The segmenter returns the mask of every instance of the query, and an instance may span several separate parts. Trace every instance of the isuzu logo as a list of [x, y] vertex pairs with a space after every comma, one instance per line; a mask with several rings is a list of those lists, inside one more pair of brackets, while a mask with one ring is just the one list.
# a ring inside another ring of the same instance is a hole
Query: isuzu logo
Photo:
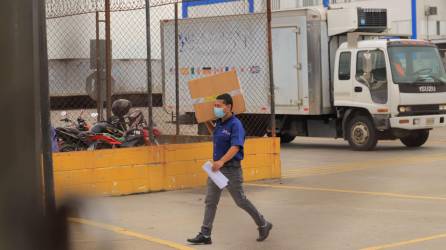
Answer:
[[436, 92], [436, 87], [434, 86], [420, 86], [419, 89], [420, 92]]

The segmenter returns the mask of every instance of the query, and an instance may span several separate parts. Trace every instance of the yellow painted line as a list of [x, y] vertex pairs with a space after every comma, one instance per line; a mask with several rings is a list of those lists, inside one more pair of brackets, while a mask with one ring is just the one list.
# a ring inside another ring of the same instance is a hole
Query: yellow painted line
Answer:
[[249, 183], [244, 184], [248, 186], [260, 187], [264, 187], [280, 189], [291, 189], [296, 190], [313, 191], [326, 192], [341, 193], [345, 193], [363, 195], [381, 196], [386, 197], [398, 198], [405, 199], [428, 200], [442, 201], [446, 201], [446, 197], [423, 196], [419, 195], [400, 194], [396, 193], [380, 192], [361, 191], [353, 190], [339, 189], [323, 188], [309, 187], [301, 186], [279, 185], [261, 184]]
[[438, 234], [440, 235], [435, 235], [427, 237], [414, 239], [412, 240], [405, 241], [394, 243], [378, 246], [364, 248], [360, 250], [379, 250], [393, 248], [398, 247], [415, 244], [422, 242], [434, 240], [444, 238], [446, 238], [446, 234]]
[[69, 222], [83, 224], [102, 229], [116, 233], [148, 241], [169, 247], [174, 249], [181, 250], [194, 250], [193, 248], [173, 242], [157, 238], [140, 233], [128, 230], [128, 229], [108, 224], [101, 223], [85, 219], [79, 218], [69, 218], [68, 220]]
[[390, 167], [389, 165], [397, 166], [406, 165], [436, 161], [442, 160], [446, 160], [446, 154], [431, 154], [433, 155], [417, 156], [413, 156], [402, 158], [388, 158], [382, 159], [357, 162], [353, 162], [341, 164], [327, 165], [326, 166], [312, 167], [301, 168], [288, 170], [283, 172], [282, 178], [291, 178], [324, 175], [333, 174], [347, 172], [358, 171], [362, 170], [383, 168]]

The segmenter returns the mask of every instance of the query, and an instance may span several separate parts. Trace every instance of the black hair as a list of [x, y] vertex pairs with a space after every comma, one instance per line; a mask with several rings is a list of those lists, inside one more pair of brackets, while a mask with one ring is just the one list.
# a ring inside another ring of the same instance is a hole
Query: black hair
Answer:
[[218, 95], [216, 99], [218, 100], [222, 100], [225, 105], [229, 105], [230, 103], [231, 107], [231, 111], [233, 107], [233, 100], [231, 96], [232, 95], [230, 95], [226, 93], [224, 94]]

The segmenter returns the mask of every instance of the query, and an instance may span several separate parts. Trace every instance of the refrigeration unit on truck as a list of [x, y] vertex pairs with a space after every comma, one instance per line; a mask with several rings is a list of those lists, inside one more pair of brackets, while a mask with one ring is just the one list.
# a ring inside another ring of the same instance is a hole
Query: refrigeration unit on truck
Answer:
[[[437, 47], [430, 42], [407, 39], [408, 36], [388, 34], [387, 29], [387, 11], [383, 9], [365, 9], [361, 8], [335, 9], [310, 8], [272, 12], [273, 73], [275, 88], [276, 132], [284, 143], [291, 142], [297, 136], [341, 138], [346, 139], [354, 150], [372, 150], [379, 140], [399, 140], [408, 147], [419, 147], [427, 141], [430, 129], [446, 126], [446, 72]], [[243, 75], [240, 81], [246, 97], [262, 88], [267, 92], [266, 85], [267, 77], [259, 77], [257, 84], [243, 82]], [[251, 116], [256, 119], [267, 119], [259, 110], [260, 106], [248, 110], [247, 117]], [[235, 46], [236, 53], [241, 54], [241, 61], [251, 48], [247, 46]], [[204, 21], [190, 19], [189, 26]], [[201, 60], [210, 60], [204, 58], [210, 54], [203, 54]], [[214, 57], [215, 63], [222, 58]], [[194, 32], [208, 32], [201, 29]], [[248, 107], [254, 103], [247, 101]], [[254, 36], [252, 30], [248, 37]], [[269, 131], [255, 132], [264, 134]], [[261, 57], [258, 64], [264, 61]]]

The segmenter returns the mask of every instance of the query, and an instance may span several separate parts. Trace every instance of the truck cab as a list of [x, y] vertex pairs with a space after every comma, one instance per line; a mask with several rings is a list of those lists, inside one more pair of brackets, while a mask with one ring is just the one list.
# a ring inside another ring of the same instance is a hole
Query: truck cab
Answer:
[[446, 73], [439, 53], [435, 45], [425, 41], [402, 39], [372, 39], [358, 42], [345, 42], [338, 49], [336, 53], [334, 75], [334, 105], [342, 121], [343, 136], [353, 148], [368, 150], [374, 148], [379, 139], [400, 139], [407, 147], [417, 147], [422, 145], [427, 141], [430, 129], [446, 126]]

